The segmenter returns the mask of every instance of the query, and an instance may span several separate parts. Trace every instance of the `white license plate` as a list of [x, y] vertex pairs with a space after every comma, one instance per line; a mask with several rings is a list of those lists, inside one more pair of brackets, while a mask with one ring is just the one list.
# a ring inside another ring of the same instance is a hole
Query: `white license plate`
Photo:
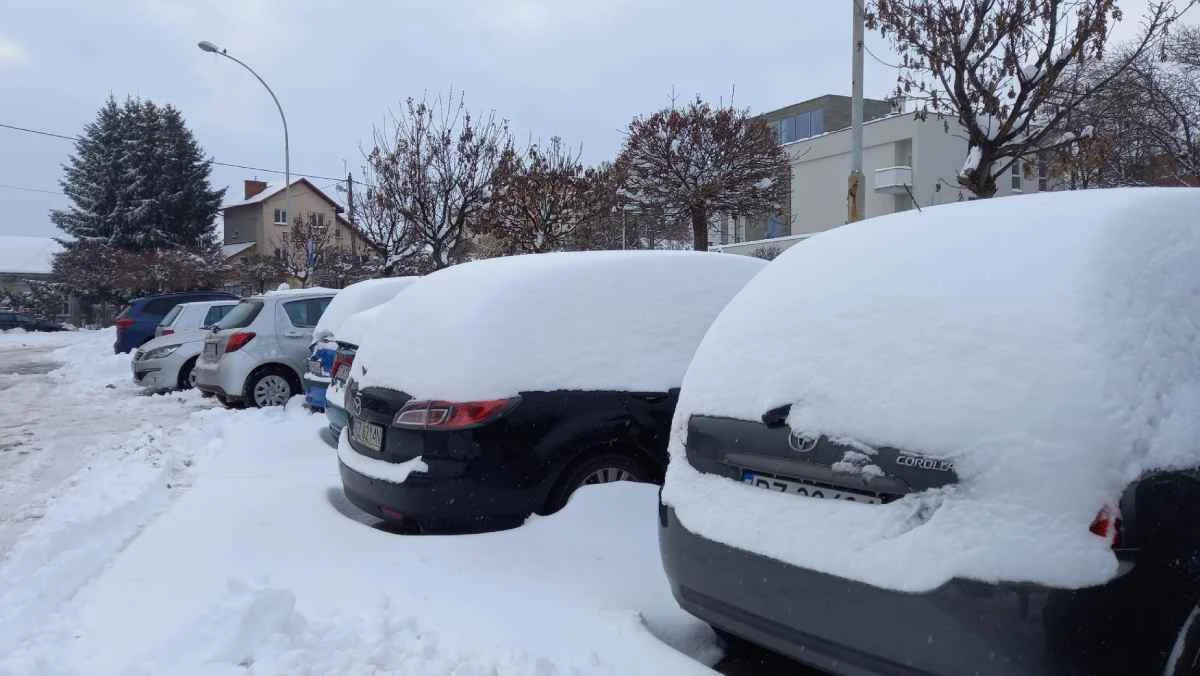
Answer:
[[352, 420], [350, 435], [351, 439], [377, 452], [381, 450], [383, 434], [383, 426], [367, 422], [357, 419]]
[[779, 478], [746, 470], [742, 474], [742, 482], [757, 487], [780, 492], [821, 499], [845, 500], [871, 504], [880, 504], [880, 499], [874, 496], [854, 492], [842, 491], [806, 482]]
[[204, 353], [205, 359], [210, 360], [215, 360], [217, 357], [217, 345], [214, 343], [206, 343], [204, 347]]

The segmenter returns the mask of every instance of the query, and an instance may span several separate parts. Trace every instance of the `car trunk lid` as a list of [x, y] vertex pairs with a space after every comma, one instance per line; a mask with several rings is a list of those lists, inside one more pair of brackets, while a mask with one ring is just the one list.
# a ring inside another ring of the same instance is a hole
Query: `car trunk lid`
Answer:
[[819, 497], [833, 497], [872, 502], [889, 502], [904, 495], [957, 483], [957, 476], [952, 461], [911, 451], [884, 446], [872, 447], [849, 439], [792, 430], [780, 421], [765, 422], [696, 415], [690, 418], [686, 451], [689, 463], [702, 472], [716, 474], [761, 487]]

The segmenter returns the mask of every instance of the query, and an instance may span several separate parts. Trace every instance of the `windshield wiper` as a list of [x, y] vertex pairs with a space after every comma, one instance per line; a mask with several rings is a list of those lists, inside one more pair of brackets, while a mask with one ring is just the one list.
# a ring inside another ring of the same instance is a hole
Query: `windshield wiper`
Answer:
[[761, 418], [763, 424], [770, 428], [775, 428], [784, 426], [792, 406], [791, 404], [786, 404], [766, 411]]

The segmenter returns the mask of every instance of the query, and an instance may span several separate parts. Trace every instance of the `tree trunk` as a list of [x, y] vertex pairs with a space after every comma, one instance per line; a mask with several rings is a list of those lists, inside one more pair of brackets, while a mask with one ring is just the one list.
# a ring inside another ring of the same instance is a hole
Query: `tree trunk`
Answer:
[[708, 251], [709, 247], [708, 236], [708, 214], [706, 206], [701, 205], [693, 207], [690, 212], [690, 216], [693, 230], [693, 249], [697, 251]]

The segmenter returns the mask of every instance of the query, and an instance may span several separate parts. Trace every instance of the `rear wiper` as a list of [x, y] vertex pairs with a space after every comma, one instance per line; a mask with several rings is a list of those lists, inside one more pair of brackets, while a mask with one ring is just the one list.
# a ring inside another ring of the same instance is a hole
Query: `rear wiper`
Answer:
[[792, 406], [791, 404], [786, 404], [766, 411], [761, 418], [763, 424], [770, 428], [775, 428], [784, 426]]

